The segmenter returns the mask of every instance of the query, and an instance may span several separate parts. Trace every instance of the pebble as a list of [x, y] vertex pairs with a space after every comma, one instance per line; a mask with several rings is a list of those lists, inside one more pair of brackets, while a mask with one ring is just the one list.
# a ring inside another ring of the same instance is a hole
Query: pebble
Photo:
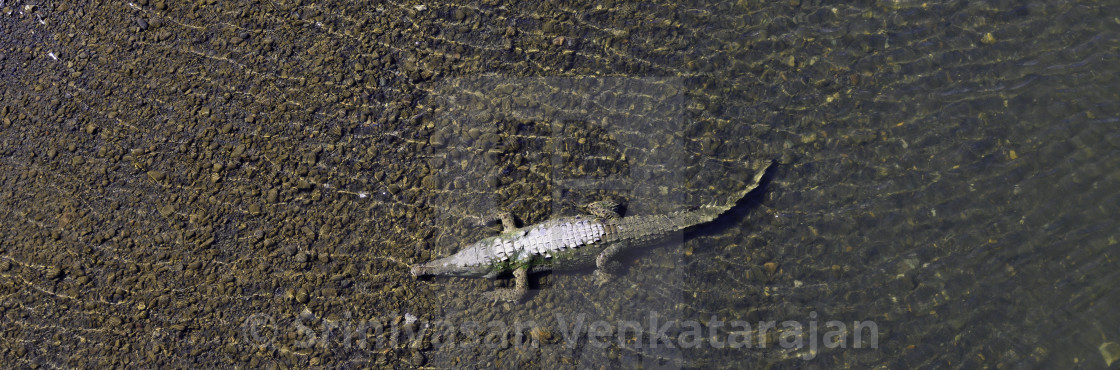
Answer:
[[1098, 348], [1104, 358], [1106, 366], [1110, 366], [1114, 363], [1120, 360], [1120, 344], [1113, 342], [1105, 342]]
[[530, 336], [536, 341], [540, 343], [550, 343], [553, 338], [553, 334], [548, 328], [540, 327], [533, 327], [530, 332]]
[[45, 277], [48, 279], [57, 279], [62, 277], [63, 276], [63, 272], [61, 268], [55, 267], [50, 267], [46, 272]]
[[426, 357], [419, 351], [413, 351], [410, 360], [410, 365], [414, 367], [418, 367], [423, 366], [426, 362]]
[[437, 189], [441, 186], [441, 182], [438, 177], [432, 175], [428, 175], [423, 178], [421, 182], [422, 186], [427, 189]]
[[774, 262], [768, 262], [763, 264], [763, 268], [765, 269], [767, 273], [772, 274], [776, 272], [778, 267], [778, 264]]
[[441, 133], [437, 133], [432, 135], [429, 139], [429, 144], [435, 147], [441, 147], [445, 144], [445, 140], [442, 134]]
[[763, 281], [763, 273], [761, 269], [756, 265], [747, 268], [746, 275], [747, 279], [753, 282], [758, 282]]
[[816, 137], [815, 133], [810, 133], [801, 136], [801, 142], [805, 144], [808, 144], [813, 142], [816, 141]]
[[987, 45], [993, 44], [997, 41], [992, 33], [987, 33], [982, 37], [981, 42], [984, 44], [989, 44]]

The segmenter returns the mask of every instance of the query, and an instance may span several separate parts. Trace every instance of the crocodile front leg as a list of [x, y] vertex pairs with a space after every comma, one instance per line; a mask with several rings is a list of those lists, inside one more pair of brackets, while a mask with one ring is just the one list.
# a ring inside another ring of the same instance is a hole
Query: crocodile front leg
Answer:
[[522, 299], [528, 291], [528, 267], [521, 267], [513, 271], [515, 286], [514, 288], [501, 288], [491, 291], [483, 293], [484, 297], [494, 302], [501, 301], [516, 303]]
[[603, 200], [590, 203], [585, 207], [588, 212], [589, 213], [601, 219], [615, 219], [621, 217], [619, 210], [620, 205], [618, 203], [611, 200]]
[[517, 229], [517, 225], [516, 220], [512, 213], [507, 211], [501, 211], [482, 216], [472, 216], [471, 219], [476, 219], [479, 226], [489, 226], [496, 222], [501, 223], [504, 232], [509, 232]]
[[516, 220], [511, 212], [503, 212], [498, 214], [498, 218], [502, 224], [503, 232], [509, 232], [517, 229]]

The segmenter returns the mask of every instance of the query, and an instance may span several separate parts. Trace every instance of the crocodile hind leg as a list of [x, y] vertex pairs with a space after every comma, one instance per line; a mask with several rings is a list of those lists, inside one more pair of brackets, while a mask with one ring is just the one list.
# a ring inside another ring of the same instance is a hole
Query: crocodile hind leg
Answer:
[[586, 206], [586, 210], [591, 214], [602, 219], [613, 219], [621, 217], [619, 210], [620, 207], [618, 203], [610, 200], [603, 200], [590, 203]]
[[622, 265], [616, 258], [619, 253], [626, 248], [624, 244], [612, 244], [599, 253], [596, 259], [595, 283], [598, 287], [609, 281], [612, 276], [619, 275], [622, 269]]
[[484, 297], [493, 302], [503, 301], [515, 303], [520, 301], [528, 291], [528, 267], [521, 267], [513, 271], [515, 287], [511, 288], [501, 288], [491, 291], [483, 293]]

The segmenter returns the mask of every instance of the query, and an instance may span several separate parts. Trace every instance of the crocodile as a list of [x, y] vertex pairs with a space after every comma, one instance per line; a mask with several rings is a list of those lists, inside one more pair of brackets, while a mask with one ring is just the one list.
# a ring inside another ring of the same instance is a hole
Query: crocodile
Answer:
[[612, 201], [598, 201], [587, 205], [588, 214], [555, 218], [538, 224], [517, 228], [512, 214], [507, 212], [497, 215], [503, 227], [503, 232], [468, 245], [453, 255], [412, 266], [410, 272], [414, 277], [435, 276], [484, 277], [492, 279], [511, 271], [516, 285], [512, 288], [499, 288], [483, 294], [492, 300], [514, 302], [520, 301], [528, 291], [528, 275], [535, 272], [573, 270], [595, 266], [599, 285], [610, 275], [618, 274], [622, 265], [614, 258], [628, 248], [654, 244], [687, 229], [710, 222], [733, 207], [738, 201], [756, 188], [772, 161], [758, 161], [752, 166], [755, 171], [752, 181], [742, 190], [732, 195], [724, 202], [715, 202], [688, 210], [656, 215], [639, 215], [623, 217], [617, 212], [617, 204]]

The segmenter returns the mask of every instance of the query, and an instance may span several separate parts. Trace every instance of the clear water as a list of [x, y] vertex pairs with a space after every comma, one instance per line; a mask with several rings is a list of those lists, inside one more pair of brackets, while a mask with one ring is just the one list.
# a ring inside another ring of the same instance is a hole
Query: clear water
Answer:
[[[998, 3], [994, 2], [823, 4], [808, 2], [590, 4], [386, 3], [165, 4], [153, 2], [50, 6], [9, 0], [2, 7], [0, 164], [5, 242], [0, 249], [3, 362], [29, 366], [135, 365], [208, 366], [312, 365], [655, 367], [1105, 367], [1120, 354], [1120, 317], [1117, 313], [1118, 97], [1119, 8], [1100, 2]], [[720, 219], [666, 244], [625, 255], [626, 273], [598, 286], [588, 271], [535, 276], [526, 303], [489, 305], [480, 293], [512, 282], [456, 279], [412, 280], [407, 265], [441, 256], [497, 230], [477, 222], [495, 209], [511, 211], [528, 224], [579, 211], [579, 205], [609, 196], [626, 201], [629, 214], [665, 212], [722, 199], [743, 185], [758, 158], [776, 161], [761, 188]]]

